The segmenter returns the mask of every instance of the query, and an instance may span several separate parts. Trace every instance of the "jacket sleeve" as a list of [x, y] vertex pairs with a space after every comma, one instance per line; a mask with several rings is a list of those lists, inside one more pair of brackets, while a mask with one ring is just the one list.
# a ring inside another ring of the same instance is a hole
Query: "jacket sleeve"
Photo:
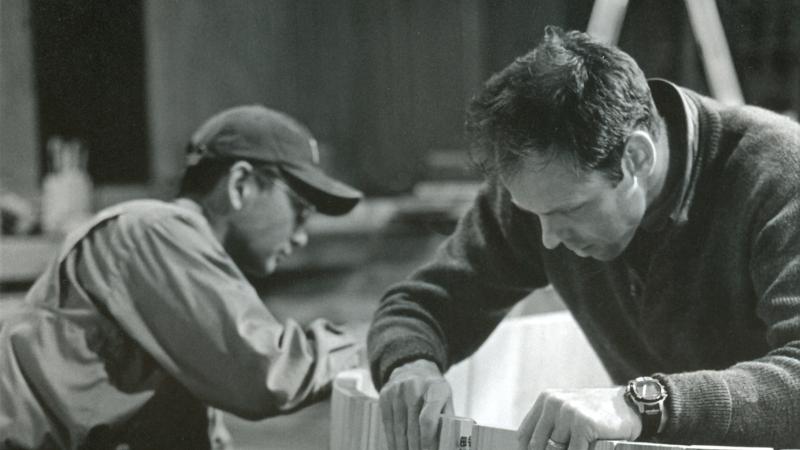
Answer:
[[[790, 180], [772, 181], [765, 186], [755, 185], [754, 203], [756, 211], [749, 245], [751, 254], [749, 270], [757, 301], [755, 312], [766, 328], [766, 338], [770, 351], [758, 359], [740, 362], [724, 370], [708, 370], [657, 376], [665, 382], [669, 395], [668, 425], [663, 438], [668, 441], [741, 445], [768, 445], [780, 448], [796, 447], [800, 442], [800, 338], [800, 179], [795, 171]], [[800, 168], [800, 162], [794, 160], [790, 166]]]
[[326, 389], [338, 371], [358, 365], [365, 349], [355, 338], [324, 320], [316, 320], [306, 330], [293, 320], [280, 323], [266, 308], [256, 292], [207, 229], [198, 226], [196, 218], [170, 215], [152, 221], [145, 226], [131, 227], [113, 247], [120, 252], [115, 265], [108, 265], [108, 291], [94, 293], [123, 330], [195, 396], [210, 405], [250, 419], [262, 418], [290, 411], [315, 398]]
[[442, 371], [475, 351], [497, 325], [511, 306], [534, 289], [548, 284], [537, 255], [531, 244], [539, 239], [535, 218], [512, 205], [508, 192], [495, 179], [484, 186], [470, 210], [461, 219], [454, 233], [439, 248], [432, 261], [417, 271], [408, 279], [390, 288], [383, 298], [376, 314], [368, 336], [368, 351], [373, 379], [378, 388], [383, 385], [394, 368], [417, 359], [427, 359], [436, 363]]

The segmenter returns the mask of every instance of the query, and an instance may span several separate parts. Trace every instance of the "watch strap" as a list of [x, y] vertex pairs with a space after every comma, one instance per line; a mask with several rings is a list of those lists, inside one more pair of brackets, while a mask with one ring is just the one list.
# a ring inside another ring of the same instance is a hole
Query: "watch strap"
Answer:
[[638, 440], [642, 441], [654, 437], [657, 433], [660, 425], [662, 412], [658, 404], [653, 404], [651, 405], [643, 405], [644, 409], [640, 415], [642, 422], [642, 430]]

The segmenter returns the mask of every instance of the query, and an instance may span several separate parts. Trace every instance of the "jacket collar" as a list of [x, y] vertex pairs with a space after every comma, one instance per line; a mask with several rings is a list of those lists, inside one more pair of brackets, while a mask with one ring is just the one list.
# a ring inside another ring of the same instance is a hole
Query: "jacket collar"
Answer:
[[678, 86], [666, 80], [656, 78], [648, 80], [653, 98], [659, 113], [665, 119], [670, 149], [669, 167], [663, 193], [660, 199], [649, 207], [642, 222], [642, 227], [648, 231], [658, 231], [669, 223], [678, 224], [685, 223], [688, 219], [688, 213], [692, 195], [694, 174], [698, 157], [700, 144], [700, 123], [698, 105]]

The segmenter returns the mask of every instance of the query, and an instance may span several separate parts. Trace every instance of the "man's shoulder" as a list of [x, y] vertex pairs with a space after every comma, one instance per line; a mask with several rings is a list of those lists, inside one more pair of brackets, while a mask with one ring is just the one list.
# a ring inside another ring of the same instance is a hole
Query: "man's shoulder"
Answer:
[[124, 217], [128, 220], [135, 221], [157, 221], [163, 219], [172, 217], [181, 218], [185, 217], [192, 218], [200, 218], [202, 217], [198, 212], [178, 205], [179, 204], [153, 199], [140, 199], [123, 202], [106, 208], [98, 213], [99, 216], [108, 215]]
[[723, 126], [729, 129], [735, 130], [743, 134], [756, 138], [782, 138], [797, 139], [800, 135], [800, 124], [796, 121], [784, 115], [757, 106], [749, 105], [734, 107], [726, 107], [719, 110], [723, 121]]
[[724, 160], [723, 171], [727, 195], [739, 199], [745, 199], [759, 209], [770, 211], [781, 209], [800, 194], [800, 124], [782, 115], [754, 106], [740, 106], [721, 109], [722, 131], [719, 143], [721, 156]]
[[199, 229], [208, 228], [204, 217], [198, 212], [175, 203], [168, 202], [152, 199], [143, 199], [141, 200], [133, 200], [114, 205], [103, 210], [98, 213], [95, 220], [99, 222], [112, 219], [116, 224], [117, 231], [131, 233], [136, 233], [153, 229], [178, 226]]
[[683, 94], [693, 100], [700, 109], [701, 116], [705, 114], [719, 115], [723, 133], [735, 134], [752, 139], [765, 139], [783, 138], [798, 139], [800, 135], [800, 123], [782, 114], [754, 105], [725, 105], [714, 99], [685, 88], [680, 88]]
[[755, 106], [722, 107], [717, 109], [721, 120], [720, 150], [723, 155], [727, 154], [728, 168], [745, 171], [751, 174], [761, 174], [769, 176], [778, 176], [782, 174], [795, 181], [800, 174], [800, 124], [784, 115]]

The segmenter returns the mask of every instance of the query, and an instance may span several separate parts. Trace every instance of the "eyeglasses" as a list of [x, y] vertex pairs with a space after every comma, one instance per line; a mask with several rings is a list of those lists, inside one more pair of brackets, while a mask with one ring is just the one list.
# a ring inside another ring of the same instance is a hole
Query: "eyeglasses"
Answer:
[[304, 198], [298, 194], [281, 178], [274, 178], [275, 184], [279, 186], [286, 192], [295, 215], [294, 217], [295, 223], [295, 228], [299, 228], [305, 225], [310, 217], [316, 212], [316, 208]]

